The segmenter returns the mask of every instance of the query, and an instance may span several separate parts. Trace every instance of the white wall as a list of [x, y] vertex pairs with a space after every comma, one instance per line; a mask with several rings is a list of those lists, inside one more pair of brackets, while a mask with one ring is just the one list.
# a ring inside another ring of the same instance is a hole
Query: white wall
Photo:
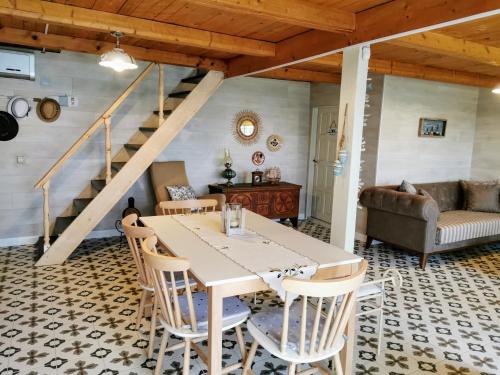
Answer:
[[[19, 119], [20, 133], [14, 140], [0, 143], [0, 239], [42, 235], [42, 192], [32, 187], [36, 182], [105, 109], [132, 81], [139, 71], [118, 74], [98, 66], [96, 56], [76, 53], [46, 54], [36, 53], [37, 78], [35, 82], [14, 79], [0, 78], [0, 109], [5, 109], [7, 96], [22, 95], [29, 98], [69, 94], [79, 98], [79, 106], [75, 108], [64, 107], [60, 118], [51, 124], [40, 121], [33, 110], [27, 118]], [[267, 158], [264, 167], [281, 166], [284, 180], [306, 185], [306, 154], [308, 143], [309, 105], [309, 84], [251, 78], [244, 78], [227, 81], [173, 143], [161, 155], [160, 160], [186, 160], [190, 182], [200, 194], [206, 192], [208, 183], [218, 182], [224, 146], [231, 149], [235, 163], [234, 168], [240, 181], [244, 173], [253, 169], [250, 158], [254, 151], [263, 150]], [[71, 206], [73, 200], [104, 167], [104, 136], [102, 130], [70, 160], [52, 182], [50, 196], [53, 219]], [[113, 118], [112, 133], [113, 151], [117, 151], [136, 131], [138, 127], [151, 119], [151, 110], [156, 109], [157, 69], [121, 107]], [[257, 145], [246, 147], [240, 145], [232, 138], [230, 124], [235, 113], [244, 109], [255, 109], [263, 118], [262, 137]], [[153, 203], [148, 176], [144, 175], [138, 181], [96, 229], [111, 229], [125, 207], [128, 195], [137, 199], [137, 207], [147, 214], [152, 212]], [[170, 92], [182, 78], [190, 74], [193, 69], [166, 66], [166, 92]], [[265, 140], [273, 131], [284, 137], [284, 148], [275, 154], [266, 150]], [[16, 156], [25, 156], [25, 165], [16, 165]], [[301, 212], [305, 206], [302, 198]], [[141, 70], [146, 66], [140, 63]]]
[[[378, 158], [376, 185], [399, 184], [403, 178], [415, 183], [467, 179], [470, 175], [478, 96], [478, 88], [391, 76], [385, 76]], [[442, 138], [430, 138], [418, 137], [418, 126], [420, 117], [447, 119], [446, 137]]]
[[492, 93], [490, 89], [480, 89], [476, 125], [476, 130], [472, 163], [471, 177], [474, 179], [500, 179], [500, 95]]

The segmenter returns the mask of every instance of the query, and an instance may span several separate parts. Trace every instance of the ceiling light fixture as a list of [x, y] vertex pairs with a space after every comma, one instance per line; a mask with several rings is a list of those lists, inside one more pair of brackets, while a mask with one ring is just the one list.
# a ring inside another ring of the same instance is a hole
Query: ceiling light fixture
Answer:
[[492, 93], [496, 94], [500, 94], [500, 85], [497, 85], [496, 87], [492, 89]]
[[120, 48], [120, 39], [124, 33], [117, 31], [111, 33], [116, 39], [116, 47], [102, 55], [100, 60], [99, 65], [113, 69], [117, 72], [121, 72], [127, 70], [137, 69], [137, 65], [134, 58], [126, 53], [123, 49]]

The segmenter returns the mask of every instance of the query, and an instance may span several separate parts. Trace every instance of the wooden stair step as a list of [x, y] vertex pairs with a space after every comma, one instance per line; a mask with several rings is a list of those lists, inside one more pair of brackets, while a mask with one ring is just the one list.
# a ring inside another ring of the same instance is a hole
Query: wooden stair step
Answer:
[[129, 150], [136, 151], [140, 149], [142, 145], [143, 144], [125, 144], [124, 147]]
[[77, 216], [59, 216], [61, 217], [57, 217], [55, 223], [52, 235], [58, 235], [62, 234], [71, 223], [75, 220]]
[[205, 77], [206, 73], [202, 74], [200, 74], [193, 76], [187, 77], [181, 80], [182, 83], [187, 83], [196, 84], [200, 83], [203, 78]]
[[127, 163], [125, 162], [112, 162], [111, 165], [112, 169], [116, 171], [117, 172], [119, 172], [123, 166]]
[[79, 215], [92, 200], [94, 198], [77, 198], [73, 200], [73, 204], [75, 208], [77, 215]]
[[185, 98], [192, 92], [190, 91], [178, 91], [180, 92], [175, 92], [168, 94], [168, 97], [173, 98]]
[[[164, 116], [169, 115], [172, 113], [172, 110], [163, 110]], [[152, 112], [156, 115], [159, 115], [159, 110], [155, 110]]]
[[91, 179], [91, 184], [94, 189], [98, 192], [100, 192], [106, 185], [106, 180], [104, 179], [93, 179], [92, 181]]
[[154, 132], [159, 129], [157, 128], [159, 127], [148, 127], [142, 126], [144, 127], [139, 127], [139, 130], [145, 132]]

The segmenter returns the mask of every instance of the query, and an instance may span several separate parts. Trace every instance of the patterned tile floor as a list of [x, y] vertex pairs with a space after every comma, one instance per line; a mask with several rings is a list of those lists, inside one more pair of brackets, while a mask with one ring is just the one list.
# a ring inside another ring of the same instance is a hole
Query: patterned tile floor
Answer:
[[[85, 241], [65, 265], [33, 268], [34, 247], [30, 246], [0, 248], [0, 374], [68, 374], [83, 375], [150, 374], [156, 360], [146, 358], [147, 334], [136, 332], [134, 322], [138, 301], [138, 293], [133, 262], [126, 247], [119, 248], [119, 238]], [[359, 248], [355, 251], [370, 261], [369, 278], [376, 278], [388, 267], [399, 267], [404, 279], [403, 287], [389, 291], [384, 322], [384, 337], [381, 355], [376, 356], [376, 318], [368, 317], [358, 321], [355, 354], [355, 373], [362, 375], [391, 374], [448, 374], [453, 375], [500, 374], [500, 301], [499, 296], [500, 274], [500, 243], [465, 251], [431, 257], [426, 272], [417, 268], [417, 257], [379, 245], [365, 251]], [[286, 368], [282, 362], [259, 350], [254, 367], [256, 374], [286, 374]], [[224, 361], [230, 363], [240, 357], [233, 332], [224, 336]], [[330, 230], [319, 223], [308, 221], [299, 226], [303, 232], [326, 241]], [[180, 351], [167, 355], [163, 374], [181, 374], [182, 355]], [[257, 306], [252, 305], [250, 296], [246, 299], [254, 311], [280, 303], [271, 293], [260, 293]], [[207, 369], [192, 351], [192, 374], [203, 374]], [[246, 338], [249, 345], [251, 339], [247, 333]]]

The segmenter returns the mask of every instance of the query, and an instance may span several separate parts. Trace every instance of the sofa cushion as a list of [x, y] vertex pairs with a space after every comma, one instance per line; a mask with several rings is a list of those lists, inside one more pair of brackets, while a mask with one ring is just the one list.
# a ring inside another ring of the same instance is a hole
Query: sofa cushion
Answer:
[[497, 213], [500, 213], [500, 184], [494, 185], [468, 185], [467, 202], [467, 210]]
[[450, 181], [446, 182], [429, 183], [421, 184], [416, 184], [415, 187], [426, 190], [435, 200], [437, 203], [441, 212], [459, 210], [463, 209], [463, 192], [458, 181]]
[[458, 210], [452, 211], [442, 212], [439, 217], [437, 225], [436, 239], [436, 243], [440, 245], [489, 236], [500, 235], [500, 214], [496, 213], [478, 212], [472, 211]]

